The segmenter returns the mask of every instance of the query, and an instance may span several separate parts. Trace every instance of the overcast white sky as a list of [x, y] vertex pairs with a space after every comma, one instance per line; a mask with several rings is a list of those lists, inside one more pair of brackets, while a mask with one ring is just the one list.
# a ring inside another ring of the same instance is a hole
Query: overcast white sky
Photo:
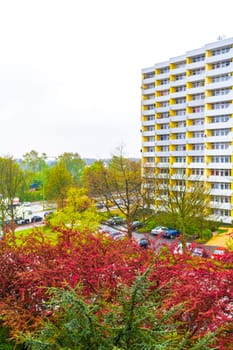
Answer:
[[43, 151], [49, 156], [56, 156], [66, 152], [78, 152], [82, 158], [87, 157], [102, 158], [111, 156], [119, 146], [123, 145], [127, 156], [140, 157], [141, 140], [140, 135], [140, 103], [141, 69], [200, 47], [210, 42], [216, 41], [219, 35], [224, 35], [228, 38], [233, 36], [233, 0], [214, 1], [210, 0], [159, 0], [0, 0], [0, 156], [10, 155], [20, 157], [27, 152], [35, 149], [40, 155]]

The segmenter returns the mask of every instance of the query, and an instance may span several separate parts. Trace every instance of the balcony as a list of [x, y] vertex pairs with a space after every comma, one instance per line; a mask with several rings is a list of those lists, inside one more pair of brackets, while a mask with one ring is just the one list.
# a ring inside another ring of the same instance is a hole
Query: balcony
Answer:
[[206, 168], [211, 169], [231, 169], [232, 167], [232, 163], [217, 163], [215, 162], [213, 163], [210, 162], [206, 164]]
[[168, 101], [170, 99], [170, 95], [166, 95], [162, 96], [157, 96], [156, 98], [156, 102], [161, 102]]
[[206, 89], [209, 90], [224, 88], [231, 87], [233, 84], [233, 77], [229, 77], [229, 79], [221, 81], [215, 82], [206, 83]]
[[170, 81], [169, 83], [162, 85], [157, 85], [155, 86], [155, 90], [158, 91], [166, 90], [170, 88]]
[[155, 157], [156, 156], [156, 152], [142, 152], [142, 156], [145, 157]]
[[155, 104], [156, 101], [155, 98], [155, 97], [150, 99], [146, 99], [142, 100], [142, 105], [148, 105]]
[[233, 104], [230, 104], [229, 107], [218, 109], [211, 109], [205, 110], [205, 115], [208, 116], [215, 116], [229, 114], [233, 114]]
[[154, 77], [143, 79], [142, 82], [143, 86], [145, 84], [151, 84], [155, 82], [155, 75]]
[[154, 115], [155, 113], [155, 109], [145, 109], [147, 110], [142, 110], [142, 114], [146, 116], [149, 115]]
[[204, 131], [205, 127], [204, 129], [204, 124], [198, 124], [200, 125], [196, 125], [188, 126], [187, 129], [188, 132], [200, 131]]
[[183, 79], [170, 81], [170, 86], [173, 87], [179, 86], [181, 85], [185, 85], [187, 81], [186, 75]]
[[156, 112], [159, 113], [169, 112], [170, 108], [169, 105], [165, 107], [158, 107], [156, 108]]
[[170, 93], [170, 97], [171, 99], [175, 98], [179, 98], [186, 97], [186, 95], [187, 91], [185, 90], [186, 91], [182, 91]]
[[170, 117], [166, 118], [158, 118], [156, 119], [156, 123], [159, 124], [169, 123], [170, 121]]
[[155, 92], [155, 86], [154, 88], [142, 89], [142, 95], [154, 94]]
[[144, 131], [142, 132], [142, 136], [155, 136], [155, 130], [153, 131]]
[[202, 112], [188, 113], [187, 114], [188, 119], [193, 119], [204, 118], [204, 111], [200, 111]]
[[187, 95], [195, 94], [200, 93], [204, 93], [205, 91], [205, 86], [202, 86], [198, 87], [193, 87], [189, 89], [187, 89]]
[[186, 72], [186, 65], [182, 66], [184, 67], [181, 67], [173, 69], [170, 70], [170, 75], [177, 75], [182, 74]]
[[210, 195], [215, 196], [232, 196], [233, 191], [229, 189], [211, 189], [210, 191]]
[[231, 59], [233, 58], [233, 49], [230, 49], [227, 53], [223, 54], [216, 55], [212, 56], [206, 57], [206, 63], [214, 63], [220, 61]]
[[232, 128], [233, 126], [233, 119], [230, 118], [227, 122], [210, 123], [205, 124], [205, 128], [209, 130], [213, 130], [222, 128], [226, 129], [227, 128]]
[[200, 68], [205, 68], [205, 60], [201, 60], [203, 61], [194, 62], [187, 64], [187, 70], [190, 69], [190, 70]]
[[233, 92], [232, 90], [230, 91], [226, 94], [219, 95], [215, 96], [212, 96], [206, 97], [205, 102], [208, 103], [215, 103], [220, 102], [226, 100], [233, 100]]
[[232, 63], [227, 66], [209, 70], [206, 71], [206, 77], [209, 77], [218, 75], [222, 75], [230, 73], [233, 71], [233, 65]]
[[201, 80], [204, 80], [206, 75], [205, 76], [205, 72], [206, 71], [202, 72], [199, 74], [198, 74], [187, 76], [187, 82], [193, 82]]
[[209, 143], [220, 142], [230, 142], [232, 141], [233, 133], [231, 132], [227, 133], [229, 134], [223, 136], [223, 135], [218, 136], [212, 135], [214, 136], [208, 136], [205, 138], [205, 142]]
[[182, 103], [170, 104], [170, 109], [173, 110], [186, 109], [187, 103], [186, 102]]
[[205, 150], [205, 155], [207, 156], [211, 156], [226, 155], [226, 156], [228, 155], [232, 155], [232, 148], [230, 147], [227, 149], [222, 149], [224, 150], [216, 149], [209, 149]]
[[142, 142], [142, 147], [154, 147], [155, 145], [155, 141], [149, 141], [145, 142]]
[[201, 99], [193, 100], [187, 102], [187, 107], [193, 107], [200, 106], [204, 106], [205, 102], [205, 98]]
[[232, 177], [230, 176], [227, 177], [223, 176], [211, 176], [213, 175], [207, 177], [207, 179], [208, 183], [209, 182], [226, 183], [231, 183], [232, 181]]

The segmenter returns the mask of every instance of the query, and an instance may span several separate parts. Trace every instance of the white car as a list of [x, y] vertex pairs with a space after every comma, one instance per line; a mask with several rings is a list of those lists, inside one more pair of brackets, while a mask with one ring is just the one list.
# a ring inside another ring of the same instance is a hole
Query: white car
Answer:
[[151, 230], [151, 234], [156, 235], [164, 234], [168, 229], [167, 227], [159, 226], [156, 227]]

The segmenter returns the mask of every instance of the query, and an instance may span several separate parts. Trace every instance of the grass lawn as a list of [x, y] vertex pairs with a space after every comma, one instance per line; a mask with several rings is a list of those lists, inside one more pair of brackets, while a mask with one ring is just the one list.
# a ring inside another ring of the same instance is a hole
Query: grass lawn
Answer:
[[232, 233], [233, 233], [233, 228], [225, 227], [221, 227], [220, 229], [220, 233], [215, 234], [206, 244], [206, 245], [211, 246], [227, 247], [227, 240], [228, 242], [230, 237], [229, 234]]

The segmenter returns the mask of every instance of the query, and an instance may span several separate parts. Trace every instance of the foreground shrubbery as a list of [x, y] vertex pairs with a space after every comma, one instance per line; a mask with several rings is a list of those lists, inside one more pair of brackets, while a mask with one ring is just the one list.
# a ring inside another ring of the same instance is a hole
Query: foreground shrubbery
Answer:
[[233, 341], [233, 279], [232, 258], [227, 264], [196, 258], [186, 254], [172, 254], [167, 248], [163, 248], [158, 255], [152, 250], [141, 249], [137, 243], [129, 240], [115, 241], [104, 236], [97, 236], [87, 233], [64, 231], [59, 232], [57, 245], [44, 239], [43, 234], [37, 231], [17, 246], [8, 236], [0, 242], [0, 310], [3, 323], [10, 328], [12, 338], [28, 344], [29, 349], [154, 349], [159, 345], [159, 349], [230, 349]]

